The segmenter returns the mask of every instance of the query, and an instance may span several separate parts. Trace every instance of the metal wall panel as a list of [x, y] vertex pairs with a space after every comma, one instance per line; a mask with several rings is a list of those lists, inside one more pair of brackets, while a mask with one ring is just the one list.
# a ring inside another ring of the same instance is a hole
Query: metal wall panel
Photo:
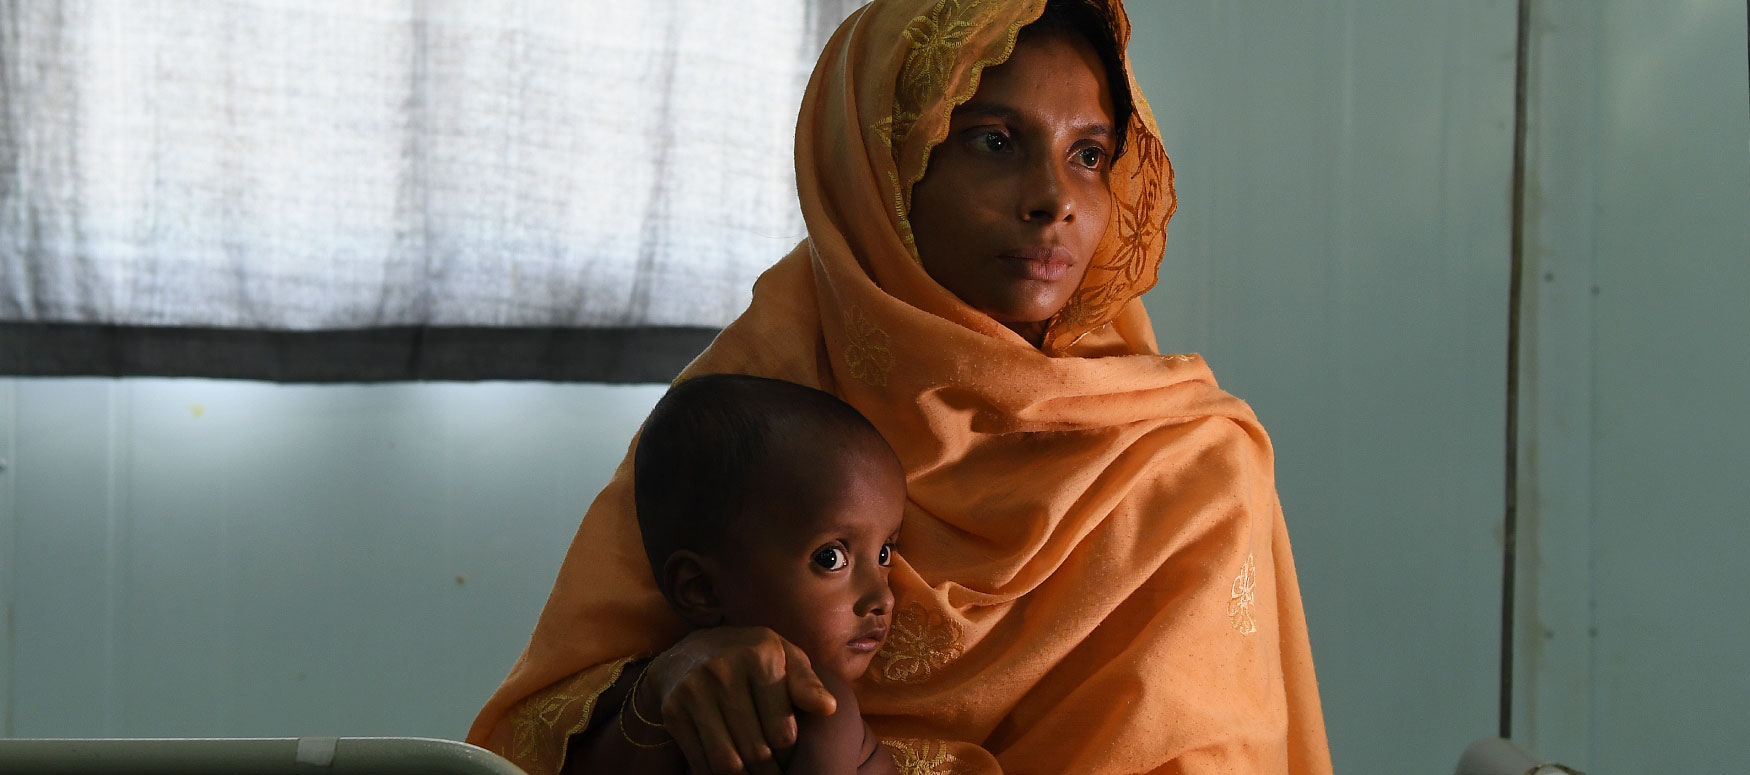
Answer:
[[1539, 551], [1525, 569], [1538, 588], [1521, 626], [1538, 641], [1522, 641], [1530, 666], [1520, 698], [1524, 734], [1546, 753], [1598, 772], [1730, 771], [1742, 768], [1741, 739], [1750, 722], [1743, 700], [1750, 695], [1750, 620], [1739, 597], [1750, 585], [1745, 461], [1750, 459], [1750, 413], [1743, 404], [1750, 381], [1750, 218], [1750, 85], [1746, 81], [1746, 5], [1738, 0], [1607, 1], [1543, 4], [1537, 30], [1543, 47], [1534, 139], [1553, 152], [1542, 159], [1536, 227], [1541, 289], [1532, 323], [1545, 347], [1527, 390], [1543, 394], [1533, 419], [1540, 435], [1527, 439]]
[[1750, 304], [1750, 90], [1746, 83], [1746, 4], [1737, 0], [1608, 1], [1603, 19], [1600, 56], [1597, 303], [1595, 308], [1594, 533], [1598, 639], [1594, 650], [1594, 767], [1622, 772], [1730, 770], [1743, 767], [1743, 736], [1750, 727], [1750, 619], [1741, 593], [1750, 587], [1750, 488], [1743, 475], [1750, 456]]
[[1509, 2], [1132, 3], [1133, 56], [1176, 165], [1180, 208], [1171, 230], [1159, 287], [1147, 298], [1163, 349], [1202, 351], [1227, 389], [1252, 403], [1276, 443], [1279, 484], [1295, 546], [1336, 769], [1351, 773], [1449, 772], [1467, 742], [1497, 730], [1505, 411], [1516, 6]]

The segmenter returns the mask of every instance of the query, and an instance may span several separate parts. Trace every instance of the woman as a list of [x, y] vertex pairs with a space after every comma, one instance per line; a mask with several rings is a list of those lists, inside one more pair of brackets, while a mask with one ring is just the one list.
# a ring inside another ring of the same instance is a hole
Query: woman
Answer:
[[[1196, 355], [1159, 355], [1139, 296], [1153, 284], [1174, 203], [1170, 165], [1123, 56], [1129, 29], [1118, 0], [1054, 0], [1044, 19], [1045, 0], [879, 0], [849, 17], [825, 49], [804, 99], [797, 135], [798, 187], [810, 237], [758, 280], [752, 305], [683, 375], [733, 371], [788, 380], [836, 393], [864, 413], [891, 443], [907, 469], [909, 501], [891, 581], [897, 600], [889, 639], [857, 689], [864, 715], [889, 745], [901, 772], [1329, 772], [1328, 754], [1294, 570], [1274, 485], [1271, 446], [1246, 404], [1223, 393]], [[576, 736], [611, 714], [594, 714], [596, 702], [635, 690], [699, 770], [769, 772], [794, 735], [793, 707], [822, 711], [831, 705], [799, 651], [767, 631], [715, 629], [687, 635], [654, 589], [636, 533], [629, 466], [624, 464], [584, 518], [529, 646], [476, 722], [469, 739], [500, 751], [533, 773], [557, 772]], [[631, 656], [658, 655], [637, 677], [621, 670]]]

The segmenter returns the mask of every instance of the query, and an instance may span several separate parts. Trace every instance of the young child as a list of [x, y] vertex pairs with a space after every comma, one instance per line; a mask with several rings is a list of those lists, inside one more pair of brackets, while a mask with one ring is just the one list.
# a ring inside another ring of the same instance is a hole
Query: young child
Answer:
[[[739, 375], [706, 375], [678, 383], [655, 406], [641, 431], [634, 460], [636, 509], [646, 552], [661, 591], [677, 612], [696, 629], [723, 625], [767, 627], [801, 649], [839, 705], [827, 718], [798, 712], [798, 739], [783, 765], [785, 773], [893, 773], [894, 761], [862, 719], [848, 684], [863, 673], [885, 639], [894, 603], [887, 579], [905, 502], [905, 477], [898, 459], [873, 426], [848, 404], [825, 392], [782, 381]], [[641, 752], [642, 771], [685, 773], [685, 760], [647, 709], [622, 701], [618, 731]]]

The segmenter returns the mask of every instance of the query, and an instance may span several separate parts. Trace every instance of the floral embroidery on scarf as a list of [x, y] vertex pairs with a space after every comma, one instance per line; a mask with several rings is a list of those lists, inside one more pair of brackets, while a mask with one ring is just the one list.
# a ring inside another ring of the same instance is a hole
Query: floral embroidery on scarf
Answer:
[[896, 140], [901, 144], [906, 139], [919, 118], [918, 114], [901, 110], [896, 104], [894, 113], [882, 119], [875, 124], [874, 128], [884, 145], [891, 150]]
[[843, 355], [845, 363], [852, 376], [870, 386], [879, 388], [887, 386], [887, 376], [894, 363], [888, 334], [867, 317], [860, 308], [854, 306], [847, 309], [845, 320], [846, 342]]
[[1253, 555], [1249, 553], [1239, 575], [1234, 581], [1228, 612], [1234, 628], [1242, 634], [1250, 635], [1255, 633], [1257, 629], [1253, 614], [1256, 580], [1256, 567]]
[[1002, 5], [988, 0], [938, 0], [927, 13], [914, 18], [901, 33], [910, 46], [899, 72], [891, 115], [879, 120], [873, 128], [884, 144], [893, 152], [896, 165], [907, 172], [907, 179], [896, 191], [903, 205], [900, 220], [903, 224], [909, 217], [911, 189], [926, 171], [929, 149], [925, 147], [915, 165], [906, 159], [904, 149], [918, 125], [928, 116], [931, 131], [945, 135], [949, 113], [975, 93], [983, 68], [1006, 60], [1013, 48], [1017, 34], [1027, 21], [1018, 21], [1010, 27], [1000, 48], [990, 56], [971, 63], [961, 94], [950, 93], [961, 49]]
[[933, 96], [943, 93], [943, 86], [952, 70], [959, 50], [980, 24], [985, 0], [939, 0], [929, 12], [912, 20], [902, 33], [911, 46], [901, 70], [898, 86], [900, 96], [912, 106], [921, 106]]
[[891, 749], [897, 770], [900, 775], [947, 775], [952, 772], [958, 759], [950, 753], [946, 742], [926, 739], [901, 738], [883, 740], [882, 743]]
[[[982, 16], [988, 13], [986, 0], [939, 0], [929, 12], [913, 19], [901, 33], [911, 46], [900, 71], [892, 113], [876, 124], [876, 131], [890, 150], [903, 146], [917, 124], [925, 108], [945, 93], [954, 70], [959, 51], [983, 22]], [[903, 221], [909, 213], [909, 185], [897, 191], [904, 209], [900, 214]]]
[[958, 624], [946, 616], [926, 609], [923, 605], [914, 602], [906, 605], [896, 612], [886, 642], [876, 656], [879, 668], [870, 675], [877, 681], [907, 684], [918, 683], [928, 680], [934, 673], [960, 657], [964, 651], [961, 645], [962, 630]]
[[[524, 770], [533, 773], [558, 772], [562, 766], [569, 739], [586, 728], [599, 695], [617, 681], [629, 658], [616, 665], [604, 684], [587, 691], [577, 691], [589, 676], [581, 674], [524, 700], [511, 712], [512, 740], [506, 757]], [[542, 754], [558, 751], [560, 761], [547, 762]], [[561, 731], [561, 726], [574, 717], [568, 727]]]

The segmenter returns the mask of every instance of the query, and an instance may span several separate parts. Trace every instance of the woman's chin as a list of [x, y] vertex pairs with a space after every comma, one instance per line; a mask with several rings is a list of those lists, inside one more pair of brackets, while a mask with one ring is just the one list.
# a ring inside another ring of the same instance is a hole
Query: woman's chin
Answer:
[[998, 310], [983, 310], [994, 319], [1032, 343], [1038, 344], [1052, 319], [1064, 305], [1053, 298], [1048, 300], [1036, 301], [1024, 304], [1012, 304]]
[[1012, 329], [1035, 327], [1041, 330], [1048, 325], [1050, 321], [1067, 303], [1073, 292], [1074, 288], [1044, 287], [1014, 288], [1015, 293], [1007, 294], [987, 305], [975, 305], [988, 315]]

